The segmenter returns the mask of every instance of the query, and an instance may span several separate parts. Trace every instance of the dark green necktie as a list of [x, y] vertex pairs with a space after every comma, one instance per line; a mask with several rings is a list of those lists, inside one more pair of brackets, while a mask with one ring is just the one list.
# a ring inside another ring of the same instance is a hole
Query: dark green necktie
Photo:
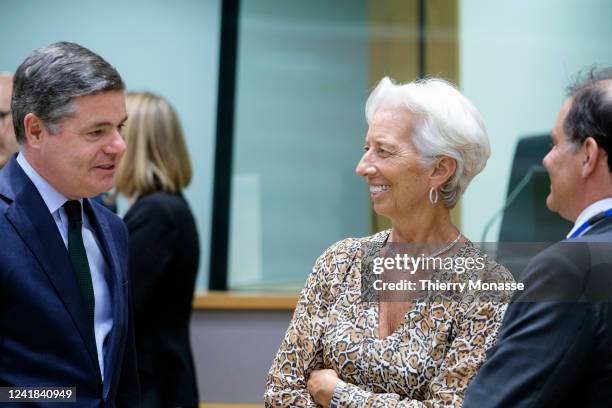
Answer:
[[70, 257], [85, 304], [89, 327], [94, 328], [94, 315], [95, 301], [92, 280], [86, 252], [83, 241], [82, 234], [82, 221], [81, 202], [74, 200], [66, 202], [63, 206], [66, 212], [68, 220], [68, 248]]

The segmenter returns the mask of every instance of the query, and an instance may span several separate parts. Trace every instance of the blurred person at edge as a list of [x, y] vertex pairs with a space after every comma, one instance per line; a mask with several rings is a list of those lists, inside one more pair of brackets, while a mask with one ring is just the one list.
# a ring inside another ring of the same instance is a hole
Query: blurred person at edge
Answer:
[[[392, 228], [369, 237], [345, 239], [331, 246], [318, 258], [302, 292], [292, 320], [268, 375], [265, 401], [266, 407], [359, 407], [363, 406], [398, 407], [419, 407], [460, 406], [469, 381], [483, 362], [487, 348], [493, 344], [505, 309], [503, 302], [460, 302], [431, 298], [416, 302], [390, 301], [364, 301], [362, 287], [368, 247], [402, 243], [428, 246], [428, 254], [453, 257], [479, 257], [484, 255], [451, 224], [450, 212], [474, 176], [483, 169], [490, 154], [489, 141], [479, 112], [455, 87], [441, 79], [428, 79], [397, 85], [385, 77], [368, 97], [365, 110], [369, 127], [365, 140], [364, 154], [355, 171], [367, 181], [374, 210], [392, 220]], [[504, 267], [489, 260], [484, 266], [484, 274], [496, 281], [512, 283], [513, 279]]]
[[191, 166], [179, 119], [174, 109], [165, 99], [150, 93], [128, 93], [127, 100], [128, 119], [124, 135], [128, 148], [116, 174], [116, 189], [128, 198], [131, 205], [124, 218], [129, 232], [129, 275], [132, 283], [138, 368], [143, 408], [197, 407], [199, 402], [195, 369], [190, 343], [189, 326], [195, 282], [199, 263], [199, 248], [198, 235], [194, 218], [182, 191], [191, 181]]
[[17, 152], [19, 146], [17, 142], [13, 127], [12, 118], [10, 107], [11, 103], [12, 85], [13, 75], [6, 73], [0, 73], [0, 168], [2, 168], [9, 159], [13, 153]]
[[532, 259], [523, 272], [525, 291], [517, 294], [509, 306], [501, 328], [497, 345], [491, 350], [484, 365], [468, 389], [464, 406], [472, 408], [533, 407], [607, 407], [612, 405], [612, 68], [592, 71], [569, 88], [569, 95], [560, 108], [551, 136], [551, 150], [542, 161], [551, 179], [550, 192], [546, 200], [548, 208], [574, 224], [566, 239], [546, 249]]
[[[60, 42], [35, 50], [15, 71], [11, 109], [15, 134], [22, 149], [0, 170], [0, 386], [74, 387], [78, 407], [139, 407], [139, 397], [133, 331], [127, 286], [127, 229], [120, 218], [89, 198], [111, 189], [117, 166], [126, 149], [121, 130], [126, 119], [124, 83], [118, 72], [103, 58], [78, 44]], [[48, 402], [27, 402], [28, 406], [45, 407], [57, 404]], [[4, 402], [2, 406], [23, 406], [19, 403]]]

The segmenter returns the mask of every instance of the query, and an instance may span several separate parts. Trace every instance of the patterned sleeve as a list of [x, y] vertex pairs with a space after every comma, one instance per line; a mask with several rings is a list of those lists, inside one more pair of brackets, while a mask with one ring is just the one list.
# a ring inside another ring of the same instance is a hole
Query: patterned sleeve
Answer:
[[307, 380], [312, 370], [323, 368], [322, 347], [322, 336], [325, 327], [332, 283], [329, 278], [336, 266], [335, 252], [336, 244], [324, 252], [317, 260], [301, 294], [292, 319], [269, 372], [264, 399], [266, 407], [318, 407], [307, 390]]
[[468, 305], [464, 315], [456, 329], [456, 336], [449, 347], [445, 360], [437, 374], [432, 379], [427, 390], [424, 400], [403, 399], [400, 395], [390, 393], [378, 394], [370, 392], [351, 384], [339, 389], [338, 406], [344, 408], [381, 407], [416, 408], [461, 407], [467, 386], [484, 360], [486, 351], [494, 342], [507, 304], [484, 302], [475, 302]]

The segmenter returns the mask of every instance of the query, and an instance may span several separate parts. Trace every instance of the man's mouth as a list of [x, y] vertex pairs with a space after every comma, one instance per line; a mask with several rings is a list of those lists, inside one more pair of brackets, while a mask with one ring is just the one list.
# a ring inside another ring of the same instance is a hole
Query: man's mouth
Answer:
[[95, 166], [95, 168], [105, 170], [112, 170], [116, 167], [115, 164], [105, 164], [101, 165]]

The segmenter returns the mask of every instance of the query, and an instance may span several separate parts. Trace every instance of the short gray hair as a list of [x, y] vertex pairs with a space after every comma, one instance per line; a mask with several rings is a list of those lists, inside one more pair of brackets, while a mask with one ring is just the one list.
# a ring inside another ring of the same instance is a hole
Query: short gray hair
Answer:
[[593, 67], [587, 72], [578, 74], [574, 83], [568, 89], [568, 95], [573, 99], [563, 125], [564, 130], [575, 151], [576, 152], [588, 137], [592, 137], [596, 141], [598, 146], [605, 150], [607, 154], [608, 169], [612, 172], [612, 67], [597, 69]]
[[125, 85], [119, 73], [104, 59], [86, 48], [74, 43], [66, 42], [57, 42], [46, 47], [35, 50], [18, 68], [14, 76], [11, 108], [16, 138], [21, 145], [25, 142], [24, 118], [29, 113], [33, 113], [40, 118], [51, 133], [57, 133], [62, 120], [75, 114], [73, 98], [106, 91], [125, 91]]
[[376, 112], [383, 109], [405, 108], [417, 118], [412, 140], [424, 166], [432, 166], [440, 156], [448, 156], [456, 160], [456, 171], [440, 189], [441, 197], [446, 207], [453, 208], [475, 175], [483, 170], [490, 155], [489, 139], [481, 116], [476, 107], [450, 83], [440, 78], [427, 78], [404, 84], [396, 84], [386, 76], [379, 83], [369, 96], [365, 107], [366, 119], [369, 125]]

